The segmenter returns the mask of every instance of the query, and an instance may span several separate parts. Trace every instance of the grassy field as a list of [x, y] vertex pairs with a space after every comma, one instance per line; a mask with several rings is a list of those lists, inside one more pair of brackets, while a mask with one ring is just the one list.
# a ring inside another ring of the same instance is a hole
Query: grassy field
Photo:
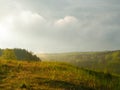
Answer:
[[6, 60], [0, 60], [0, 90], [120, 90], [120, 80], [119, 76], [112, 75], [106, 72], [97, 72], [81, 68], [76, 67], [65, 63], [51, 62], [32, 62], [24, 61]]

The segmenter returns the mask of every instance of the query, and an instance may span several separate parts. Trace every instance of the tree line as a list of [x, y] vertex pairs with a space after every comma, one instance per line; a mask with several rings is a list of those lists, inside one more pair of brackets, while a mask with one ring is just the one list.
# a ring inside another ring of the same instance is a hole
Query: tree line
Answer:
[[28, 50], [18, 48], [10, 49], [6, 48], [8, 49], [0, 49], [0, 59], [11, 60], [22, 60], [35, 61], [40, 61], [42, 60], [31, 52], [27, 51]]

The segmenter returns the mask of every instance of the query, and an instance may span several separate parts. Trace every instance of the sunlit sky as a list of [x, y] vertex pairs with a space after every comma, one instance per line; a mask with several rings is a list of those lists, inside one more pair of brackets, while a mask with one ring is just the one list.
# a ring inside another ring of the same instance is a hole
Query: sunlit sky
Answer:
[[113, 50], [120, 49], [120, 0], [0, 0], [0, 48], [23, 48], [34, 52], [45, 53], [65, 52], [82, 51], [94, 51]]

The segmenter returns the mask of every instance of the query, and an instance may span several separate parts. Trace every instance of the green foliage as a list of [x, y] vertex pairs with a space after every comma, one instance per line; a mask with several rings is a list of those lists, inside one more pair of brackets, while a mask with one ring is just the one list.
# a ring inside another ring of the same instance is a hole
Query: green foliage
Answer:
[[112, 54], [112, 59], [115, 60], [119, 60], [120, 62], [120, 52], [118, 51], [113, 53]]
[[43, 54], [39, 55], [44, 62], [44, 60], [57, 61], [62, 62], [66, 62], [76, 65], [80, 67], [87, 68], [93, 70], [105, 71], [104, 70], [111, 72], [110, 73], [120, 74], [120, 50], [116, 50], [118, 51], [112, 51], [96, 52], [81, 52], [71, 53], [67, 53], [51, 54]]
[[31, 52], [28, 51], [24, 49], [20, 49], [17, 48], [13, 49], [0, 49], [0, 58], [8, 60], [14, 60], [12, 59], [17, 60], [22, 60], [35, 61], [41, 61], [40, 58], [35, 55]]
[[2, 54], [2, 49], [0, 49], [0, 57]]
[[28, 52], [28, 51], [24, 49], [20, 49], [16, 48], [14, 49], [13, 49], [17, 57], [17, 60], [23, 60], [36, 61], [40, 61], [40, 58], [35, 55], [34, 56], [32, 52]]
[[3, 59], [10, 60], [16, 60], [16, 56], [13, 50], [9, 49], [5, 49], [3, 52], [2, 57]]

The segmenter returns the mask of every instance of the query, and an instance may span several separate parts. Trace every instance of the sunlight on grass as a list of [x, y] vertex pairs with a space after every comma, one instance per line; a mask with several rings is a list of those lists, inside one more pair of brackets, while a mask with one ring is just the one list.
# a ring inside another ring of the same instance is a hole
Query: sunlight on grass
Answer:
[[42, 89], [55, 90], [93, 90], [115, 90], [120, 88], [119, 85], [120, 85], [119, 80], [120, 82], [119, 77], [109, 74], [105, 73], [92, 71], [84, 69], [81, 69], [65, 63], [51, 62], [33, 62], [23, 61], [5, 60], [0, 60], [0, 90], [12, 90], [10, 89], [19, 90], [25, 89], [28, 90], [38, 90]]

